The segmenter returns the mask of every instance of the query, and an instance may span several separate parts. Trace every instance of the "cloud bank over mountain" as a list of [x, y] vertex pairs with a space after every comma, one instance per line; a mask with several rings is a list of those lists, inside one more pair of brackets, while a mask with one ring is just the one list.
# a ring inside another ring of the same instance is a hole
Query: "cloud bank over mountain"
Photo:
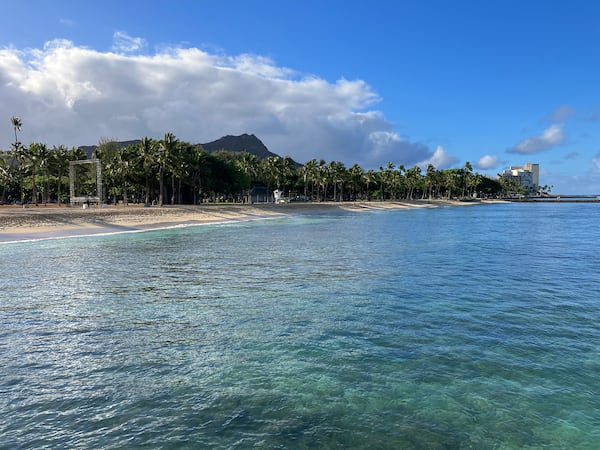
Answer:
[[10, 116], [19, 116], [23, 123], [21, 139], [25, 144], [40, 140], [51, 146], [63, 144], [68, 146], [96, 144], [101, 138], [136, 139], [146, 136], [159, 139], [167, 131], [188, 142], [206, 142], [228, 134], [253, 133], [260, 137], [270, 150], [281, 155], [289, 155], [301, 163], [313, 158], [342, 161], [347, 164], [357, 163], [366, 168], [380, 166], [389, 161], [409, 166], [425, 161], [436, 161], [441, 169], [457, 160], [439, 148], [434, 151], [420, 142], [412, 142], [393, 131], [392, 125], [375, 106], [381, 99], [365, 81], [341, 79], [331, 82], [312, 76], [300, 76], [293, 70], [278, 66], [268, 58], [249, 54], [233, 56], [211, 54], [196, 48], [168, 48], [153, 54], [139, 54], [148, 46], [144, 39], [131, 37], [123, 32], [116, 32], [111, 52], [103, 52], [79, 46], [67, 40], [48, 41], [41, 49], [0, 49], [0, 117], [5, 123], [0, 128], [0, 148], [7, 149], [11, 141]]

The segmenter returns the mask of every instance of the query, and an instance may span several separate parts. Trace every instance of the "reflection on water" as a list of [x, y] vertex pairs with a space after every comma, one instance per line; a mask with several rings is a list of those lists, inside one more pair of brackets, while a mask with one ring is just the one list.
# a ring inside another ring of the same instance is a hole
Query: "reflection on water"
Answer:
[[270, 221], [0, 246], [0, 351], [4, 358], [0, 371], [0, 407], [5, 413], [0, 426], [0, 443], [9, 448], [56, 447], [226, 447], [513, 448], [595, 448], [600, 418], [595, 394], [600, 390], [600, 309], [595, 292], [600, 266], [595, 251], [600, 233], [597, 204], [555, 205], [504, 204], [468, 207], [363, 213], [328, 213]]

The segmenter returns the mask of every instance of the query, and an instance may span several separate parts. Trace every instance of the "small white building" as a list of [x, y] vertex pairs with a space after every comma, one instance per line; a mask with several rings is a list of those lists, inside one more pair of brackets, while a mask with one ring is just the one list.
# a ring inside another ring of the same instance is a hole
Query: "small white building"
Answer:
[[287, 199], [283, 196], [284, 194], [284, 192], [278, 189], [274, 191], [273, 190], [275, 204], [276, 203], [286, 203], [287, 201]]
[[534, 194], [538, 193], [539, 187], [539, 164], [528, 163], [523, 166], [512, 166], [499, 175], [500, 178], [512, 180], [527, 188], [530, 194]]

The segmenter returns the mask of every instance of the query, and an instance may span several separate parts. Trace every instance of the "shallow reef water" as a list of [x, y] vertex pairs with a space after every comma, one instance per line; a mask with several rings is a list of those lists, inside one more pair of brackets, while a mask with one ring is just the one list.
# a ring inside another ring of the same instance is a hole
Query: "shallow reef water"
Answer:
[[600, 439], [600, 409], [596, 406], [600, 387], [600, 327], [599, 276], [600, 208], [595, 204], [494, 204], [443, 208], [363, 212], [325, 211], [264, 221], [0, 245], [0, 373], [0, 448], [70, 447], [227, 448], [520, 448], [596, 448]]

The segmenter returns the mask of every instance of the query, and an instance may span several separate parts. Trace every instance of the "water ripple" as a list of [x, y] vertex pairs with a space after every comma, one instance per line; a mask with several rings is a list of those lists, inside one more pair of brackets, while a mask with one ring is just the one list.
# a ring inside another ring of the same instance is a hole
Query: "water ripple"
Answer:
[[600, 310], [595, 289], [600, 266], [595, 251], [599, 236], [597, 205], [497, 205], [481, 207], [302, 216], [271, 222], [158, 231], [132, 235], [88, 238], [85, 246], [68, 239], [0, 247], [0, 334], [0, 407], [5, 416], [0, 425], [0, 448], [99, 448], [147, 447], [158, 448], [314, 447], [389, 448], [594, 448], [599, 437], [596, 401], [600, 386]]

